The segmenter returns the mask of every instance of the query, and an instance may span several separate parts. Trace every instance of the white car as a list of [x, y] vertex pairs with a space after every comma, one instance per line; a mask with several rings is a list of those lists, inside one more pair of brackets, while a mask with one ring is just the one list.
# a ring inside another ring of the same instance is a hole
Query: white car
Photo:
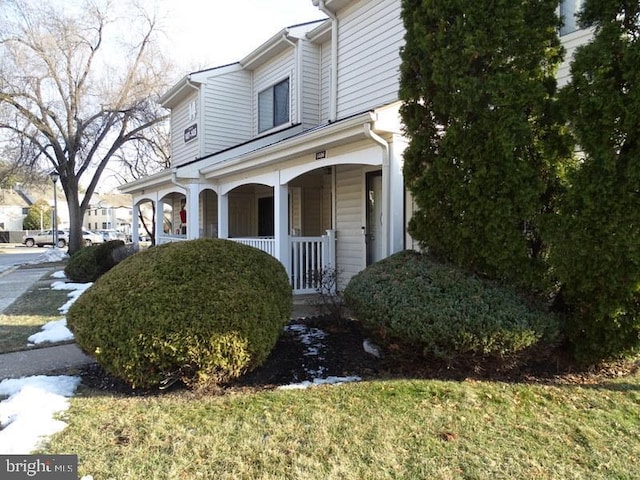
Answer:
[[[36, 246], [41, 247], [45, 245], [54, 245], [53, 230], [44, 230], [46, 231], [34, 232], [24, 235], [22, 242], [25, 246], [30, 247]], [[66, 246], [68, 238], [68, 231], [58, 230], [57, 240], [58, 244], [57, 243], [58, 248], [63, 248]]]
[[[83, 229], [82, 234], [85, 246], [89, 246], [95, 244], [103, 243], [104, 241], [103, 236], [99, 234]], [[69, 238], [69, 230], [65, 230], [65, 238]]]

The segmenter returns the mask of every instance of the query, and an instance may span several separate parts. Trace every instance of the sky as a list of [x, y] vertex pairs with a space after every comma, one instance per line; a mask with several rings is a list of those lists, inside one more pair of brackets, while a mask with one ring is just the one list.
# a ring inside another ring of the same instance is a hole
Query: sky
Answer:
[[[69, 409], [70, 401], [81, 381], [79, 376], [60, 375], [56, 376], [38, 375], [13, 379], [4, 379], [0, 381], [0, 455], [13, 454], [28, 454], [35, 450], [52, 435], [63, 430], [66, 426], [65, 421], [60, 419], [60, 415]], [[306, 357], [324, 358], [326, 348], [323, 341], [327, 334], [321, 330], [303, 325], [295, 324], [285, 327], [285, 331], [295, 335], [304, 347]], [[66, 316], [44, 325], [39, 332], [29, 337], [27, 345], [45, 344], [73, 340], [73, 334], [66, 326]], [[324, 376], [324, 368], [306, 369], [313, 380], [279, 386], [280, 389], [304, 389], [320, 385], [335, 385], [362, 380], [357, 376], [340, 377], [334, 376]], [[72, 303], [93, 284], [66, 282], [64, 271], [55, 271], [51, 276], [59, 280], [52, 283], [51, 288], [58, 290], [68, 290], [68, 301], [58, 309], [65, 316]], [[64, 249], [50, 248], [29, 264], [42, 263], [63, 260], [67, 255]], [[80, 480], [94, 480], [90, 474]]]
[[165, 19], [165, 29], [168, 42], [170, 56], [178, 66], [184, 69], [181, 77], [192, 71], [224, 65], [238, 61], [285, 27], [325, 18], [324, 14], [312, 4], [312, 0], [233, 0], [229, 1], [175, 0], [159, 0], [159, 12]]

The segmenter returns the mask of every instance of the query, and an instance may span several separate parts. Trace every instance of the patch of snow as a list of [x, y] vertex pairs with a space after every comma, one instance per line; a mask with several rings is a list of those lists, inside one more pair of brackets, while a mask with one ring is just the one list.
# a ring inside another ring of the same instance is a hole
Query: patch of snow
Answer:
[[55, 278], [66, 278], [66, 276], [63, 269], [62, 271], [57, 271], [52, 273], [50, 276], [50, 277]]
[[59, 281], [57, 282], [53, 282], [51, 286], [52, 290], [70, 290], [68, 296], [70, 299], [64, 305], [59, 308], [60, 314], [66, 314], [71, 306], [77, 299], [84, 292], [94, 284], [90, 282], [88, 283], [75, 283]]
[[353, 382], [357, 382], [362, 380], [362, 378], [358, 376], [347, 376], [343, 377], [335, 376], [331, 376], [324, 378], [314, 378], [313, 381], [306, 381], [298, 383], [280, 386], [277, 388], [283, 390], [306, 389], [313, 386], [326, 385], [337, 385], [345, 383]]
[[369, 339], [368, 338], [363, 341], [363, 348], [365, 352], [377, 358], [381, 358], [382, 354], [380, 348]]
[[66, 427], [66, 423], [53, 417], [69, 408], [69, 402], [68, 398], [74, 394], [81, 380], [79, 376], [48, 376], [41, 375], [16, 379], [6, 379], [0, 382], [0, 397], [7, 396], [8, 398], [0, 403], [0, 454], [27, 454], [38, 448], [47, 437], [62, 430]]
[[43, 326], [40, 332], [32, 335], [28, 338], [28, 342], [33, 345], [49, 342], [52, 343], [66, 341], [74, 339], [74, 335], [67, 327], [67, 321], [65, 317], [59, 320], [49, 322]]
[[[293, 324], [285, 327], [285, 332], [294, 334], [303, 345], [305, 347], [303, 355], [311, 360], [316, 360], [320, 362], [324, 360], [324, 351], [326, 346], [322, 341], [329, 335], [320, 329], [301, 324]], [[326, 372], [326, 367], [320, 365], [316, 368], [310, 368], [305, 365], [306, 372], [312, 377], [320, 377]]]
[[36, 264], [61, 261], [68, 257], [67, 252], [62, 249], [56, 248], [50, 248], [44, 253], [40, 255], [33, 260], [25, 263], [30, 265]]

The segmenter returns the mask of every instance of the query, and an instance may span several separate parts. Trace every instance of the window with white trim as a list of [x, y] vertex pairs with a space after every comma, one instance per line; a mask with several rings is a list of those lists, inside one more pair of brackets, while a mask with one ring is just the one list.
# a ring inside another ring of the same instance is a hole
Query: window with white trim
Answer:
[[563, 23], [560, 29], [560, 35], [566, 35], [579, 30], [577, 14], [579, 13], [582, 8], [584, 0], [561, 0], [560, 5], [560, 16]]
[[288, 78], [262, 91], [258, 95], [258, 132], [260, 133], [270, 129], [289, 122], [290, 117], [289, 84], [289, 78]]

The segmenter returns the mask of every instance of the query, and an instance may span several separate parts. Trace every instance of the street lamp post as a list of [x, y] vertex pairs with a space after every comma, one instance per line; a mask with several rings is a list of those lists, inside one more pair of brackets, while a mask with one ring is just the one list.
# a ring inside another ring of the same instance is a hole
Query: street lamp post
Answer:
[[50, 172], [49, 176], [53, 184], [54, 207], [53, 214], [53, 248], [58, 248], [58, 237], [57, 214], [57, 201], [56, 188], [56, 184], [59, 178], [59, 174], [54, 170]]

